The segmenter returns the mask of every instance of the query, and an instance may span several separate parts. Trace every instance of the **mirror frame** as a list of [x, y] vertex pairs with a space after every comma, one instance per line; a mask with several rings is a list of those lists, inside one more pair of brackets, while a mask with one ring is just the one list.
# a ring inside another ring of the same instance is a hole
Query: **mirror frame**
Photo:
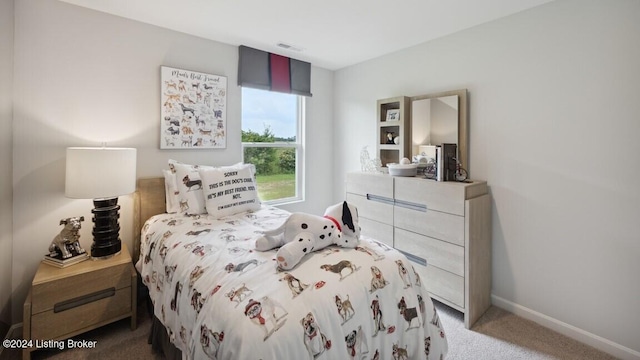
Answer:
[[[410, 97], [410, 103], [418, 100], [431, 99], [455, 95], [458, 95], [458, 157], [462, 167], [469, 172], [468, 161], [469, 156], [468, 151], [468, 110], [467, 89], [458, 89], [460, 90], [455, 90], [422, 95]], [[411, 124], [413, 124], [413, 117], [411, 113]]]

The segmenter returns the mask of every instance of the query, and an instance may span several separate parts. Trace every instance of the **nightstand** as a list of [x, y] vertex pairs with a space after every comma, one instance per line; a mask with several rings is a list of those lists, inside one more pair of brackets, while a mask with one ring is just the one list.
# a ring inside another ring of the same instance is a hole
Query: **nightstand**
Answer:
[[52, 340], [63, 340], [124, 318], [130, 317], [132, 331], [137, 327], [136, 313], [137, 277], [128, 248], [123, 244], [120, 254], [105, 260], [89, 260], [64, 268], [59, 268], [41, 263], [35, 275], [23, 309], [23, 339], [33, 340], [32, 347], [23, 351], [23, 359], [30, 359], [31, 351], [37, 350], [37, 342]]

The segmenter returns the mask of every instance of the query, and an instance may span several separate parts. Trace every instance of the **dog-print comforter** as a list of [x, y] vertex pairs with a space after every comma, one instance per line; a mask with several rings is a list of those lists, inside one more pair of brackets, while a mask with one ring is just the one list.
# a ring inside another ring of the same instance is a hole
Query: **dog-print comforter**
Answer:
[[332, 247], [308, 255], [292, 270], [285, 272], [276, 271], [275, 250], [264, 252], [255, 251], [255, 240], [262, 230], [275, 228], [288, 218], [288, 212], [264, 205], [260, 210], [238, 214], [218, 220], [204, 215], [197, 217], [175, 214], [157, 215], [148, 220], [143, 227], [140, 258], [137, 265], [153, 302], [155, 314], [165, 326], [171, 340], [187, 359], [442, 359], [448, 350], [445, 334], [436, 311], [419, 277], [405, 256], [384, 244], [365, 237], [356, 249]]

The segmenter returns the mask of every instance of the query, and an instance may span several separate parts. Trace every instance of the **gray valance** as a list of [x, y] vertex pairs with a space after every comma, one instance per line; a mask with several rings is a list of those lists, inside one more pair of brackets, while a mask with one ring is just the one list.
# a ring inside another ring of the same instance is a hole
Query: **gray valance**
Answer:
[[238, 76], [238, 85], [260, 89], [294, 94], [306, 96], [312, 96], [310, 89], [310, 83], [311, 67], [310, 63], [259, 50], [244, 46], [239, 46], [239, 53]]

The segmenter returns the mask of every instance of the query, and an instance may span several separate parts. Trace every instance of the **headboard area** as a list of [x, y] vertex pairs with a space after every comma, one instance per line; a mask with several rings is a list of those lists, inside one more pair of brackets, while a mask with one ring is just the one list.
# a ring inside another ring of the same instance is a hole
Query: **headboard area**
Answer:
[[153, 178], [141, 178], [137, 180], [137, 188], [134, 194], [134, 200], [133, 239], [133, 249], [132, 254], [134, 263], [138, 260], [140, 249], [140, 236], [142, 227], [147, 220], [154, 215], [161, 214], [166, 212], [165, 197], [165, 192], [164, 177], [155, 177]]

